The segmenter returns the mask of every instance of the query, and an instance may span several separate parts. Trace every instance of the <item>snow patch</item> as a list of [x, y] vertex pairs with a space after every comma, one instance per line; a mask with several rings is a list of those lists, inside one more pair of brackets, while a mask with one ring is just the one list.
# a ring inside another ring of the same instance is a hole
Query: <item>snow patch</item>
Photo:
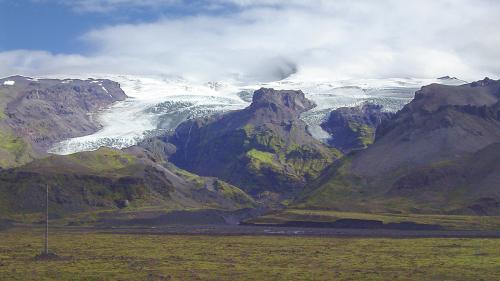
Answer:
[[102, 83], [97, 84], [100, 86], [101, 86], [102, 90], [108, 94], [108, 96], [112, 97], [112, 96], [109, 92], [102, 84]]
[[5, 86], [11, 86], [15, 85], [15, 81], [11, 80], [6, 80], [8, 81], [4, 81], [3, 84]]

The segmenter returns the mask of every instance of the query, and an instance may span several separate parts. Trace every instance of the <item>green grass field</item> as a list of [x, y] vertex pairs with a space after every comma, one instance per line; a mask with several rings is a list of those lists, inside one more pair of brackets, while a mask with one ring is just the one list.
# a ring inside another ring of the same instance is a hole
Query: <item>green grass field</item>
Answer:
[[64, 259], [55, 261], [37, 261], [33, 259], [42, 247], [42, 228], [17, 228], [0, 233], [0, 280], [497, 280], [500, 275], [500, 239], [451, 239], [443, 238], [421, 239], [349, 238], [319, 237], [234, 236], [156, 235], [109, 234], [84, 231], [54, 230], [51, 237], [51, 249]]

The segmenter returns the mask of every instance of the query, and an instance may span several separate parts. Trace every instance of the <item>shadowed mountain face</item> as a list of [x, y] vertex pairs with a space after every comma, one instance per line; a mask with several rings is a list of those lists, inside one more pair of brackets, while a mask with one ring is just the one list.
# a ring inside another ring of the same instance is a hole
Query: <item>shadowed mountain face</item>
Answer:
[[330, 114], [327, 120], [322, 123], [321, 127], [332, 136], [328, 141], [330, 145], [344, 152], [348, 152], [353, 150], [366, 148], [369, 144], [373, 143], [376, 128], [383, 122], [391, 118], [395, 114], [388, 112], [382, 112], [382, 106], [369, 103], [365, 103], [360, 106], [354, 107], [344, 107], [333, 110]]
[[434, 84], [424, 87], [416, 93], [415, 98], [391, 119], [381, 124], [377, 130], [375, 142], [366, 149], [355, 153], [344, 159], [340, 164], [330, 168], [329, 173], [316, 183], [316, 187], [301, 199], [302, 205], [351, 210], [382, 211], [435, 212], [453, 212], [466, 213], [474, 210], [478, 213], [500, 213], [500, 208], [494, 208], [500, 200], [500, 179], [495, 175], [500, 174], [500, 170], [497, 164], [500, 160], [498, 153], [500, 140], [500, 81], [484, 80], [460, 86], [447, 86]]
[[339, 152], [328, 148], [311, 136], [307, 131], [305, 123], [298, 118], [300, 114], [314, 107], [313, 103], [305, 98], [301, 91], [278, 91], [263, 88], [254, 93], [252, 104], [245, 109], [207, 118], [191, 120], [183, 123], [176, 129], [175, 134], [168, 140], [178, 148], [169, 160], [182, 168], [201, 175], [218, 177], [238, 186], [254, 195], [267, 191], [289, 194], [301, 188], [309, 181], [317, 177], [324, 168], [339, 156]]
[[127, 97], [120, 87], [118, 83], [108, 80], [79, 80], [35, 79], [19, 76], [0, 79], [0, 167], [14, 166], [28, 162], [32, 159], [45, 154], [50, 147], [55, 143], [68, 138], [91, 134], [101, 128], [100, 124], [93, 118], [93, 114], [119, 100], [123, 100]]
[[[500, 214], [500, 142], [489, 145], [474, 153], [469, 154], [456, 160], [429, 166], [424, 168], [417, 169], [399, 178], [394, 183], [388, 193], [389, 196], [407, 196], [421, 202], [426, 202], [438, 205], [444, 201], [451, 205], [456, 204], [458, 208], [454, 211], [459, 213], [485, 215], [490, 214]], [[465, 205], [460, 204], [463, 200], [467, 201]]]

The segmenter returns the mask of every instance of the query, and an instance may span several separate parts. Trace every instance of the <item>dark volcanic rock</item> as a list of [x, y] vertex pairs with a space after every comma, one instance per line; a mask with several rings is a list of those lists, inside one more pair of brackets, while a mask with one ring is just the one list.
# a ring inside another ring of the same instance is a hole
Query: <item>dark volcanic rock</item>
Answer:
[[376, 128], [383, 122], [390, 119], [395, 114], [388, 112], [382, 112], [382, 106], [369, 103], [365, 103], [360, 106], [352, 107], [344, 107], [333, 110], [326, 121], [321, 124], [322, 128], [332, 136], [328, 141], [329, 144], [338, 149], [344, 152], [348, 152], [352, 150], [365, 148], [372, 143], [375, 137]]
[[47, 252], [49, 253], [42, 252], [34, 257], [34, 260], [37, 261], [58, 261], [71, 260], [71, 257], [63, 257], [56, 254], [52, 252]]
[[169, 213], [163, 214], [157, 216], [144, 218], [139, 218], [124, 220], [113, 219], [109, 220], [103, 219], [100, 223], [107, 226], [112, 225], [136, 225], [145, 226], [156, 225], [154, 226], [163, 225], [221, 225], [226, 224], [226, 220], [224, 218], [224, 214], [227, 212], [213, 209], [206, 209], [208, 210], [186, 211], [173, 211]]
[[278, 91], [263, 88], [254, 93], [252, 105], [244, 109], [206, 118], [189, 120], [179, 125], [170, 141], [178, 148], [169, 160], [180, 167], [204, 176], [215, 176], [241, 187], [255, 195], [265, 191], [290, 193], [304, 186], [306, 182], [318, 176], [321, 171], [338, 156], [338, 152], [333, 151], [315, 139], [307, 132], [305, 123], [298, 118], [300, 114], [314, 107], [313, 103], [305, 98], [304, 94], [300, 91]]
[[433, 224], [423, 224], [412, 222], [405, 222], [389, 223], [385, 224], [381, 221], [377, 220], [355, 219], [339, 219], [332, 222], [310, 221], [287, 221], [283, 223], [277, 224], [265, 224], [257, 223], [257, 224], [245, 222], [241, 223], [243, 225], [276, 226], [274, 227], [294, 227], [317, 228], [328, 228], [351, 229], [386, 229], [409, 230], [439, 230], [443, 228], [439, 225]]

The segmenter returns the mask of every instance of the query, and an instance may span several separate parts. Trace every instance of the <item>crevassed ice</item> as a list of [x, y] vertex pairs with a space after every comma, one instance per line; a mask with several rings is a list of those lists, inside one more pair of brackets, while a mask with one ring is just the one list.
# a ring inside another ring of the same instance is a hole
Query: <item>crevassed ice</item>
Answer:
[[122, 88], [130, 98], [122, 102], [118, 102], [108, 109], [101, 112], [95, 118], [104, 126], [101, 130], [91, 135], [66, 140], [55, 145], [49, 152], [59, 154], [69, 154], [81, 151], [88, 151], [97, 149], [102, 146], [118, 148], [125, 148], [136, 144], [146, 138], [175, 128], [178, 124], [187, 119], [206, 116], [218, 112], [224, 112], [243, 108], [249, 105], [253, 91], [261, 87], [280, 89], [302, 90], [308, 98], [314, 101], [317, 106], [311, 110], [302, 114], [301, 118], [307, 123], [309, 132], [315, 137], [321, 140], [325, 140], [330, 136], [318, 126], [328, 115], [331, 110], [345, 106], [355, 106], [367, 101], [383, 105], [386, 111], [397, 111], [412, 99], [415, 91], [423, 85], [433, 83], [460, 84], [465, 82], [458, 80], [412, 79], [408, 78], [396, 79], [367, 79], [332, 81], [307, 81], [291, 77], [287, 79], [275, 82], [247, 85], [231, 82], [225, 82], [191, 83], [185, 80], [177, 78], [106, 75], [99, 78], [106, 78], [119, 82]]
[[91, 135], [69, 139], [56, 144], [49, 152], [57, 154], [69, 154], [81, 151], [91, 151], [103, 146], [118, 148], [125, 148], [136, 144], [145, 138], [175, 128], [178, 124], [186, 119], [210, 115], [215, 112], [221, 112], [243, 108], [249, 104], [238, 96], [234, 88], [213, 83], [202, 84], [198, 85], [188, 83], [183, 80], [127, 76], [106, 76], [107, 78], [119, 82], [122, 88], [129, 97], [127, 100], [115, 103], [112, 107], [99, 113], [95, 118], [103, 126], [101, 130]]

